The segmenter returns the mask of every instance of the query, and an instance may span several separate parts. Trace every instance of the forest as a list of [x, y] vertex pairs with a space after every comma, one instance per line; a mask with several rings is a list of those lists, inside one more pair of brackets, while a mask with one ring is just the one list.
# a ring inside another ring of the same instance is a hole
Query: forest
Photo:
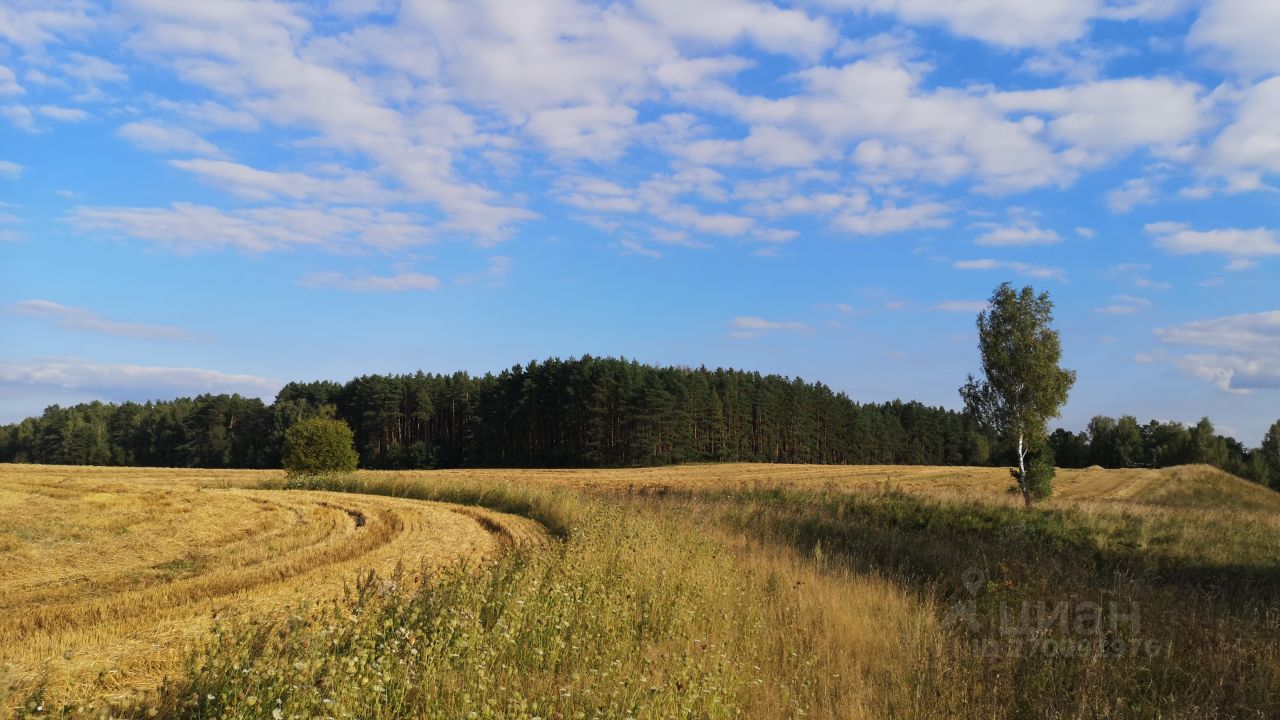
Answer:
[[[860, 403], [818, 382], [741, 370], [650, 366], [626, 359], [586, 357], [563, 360], [555, 358], [476, 377], [463, 372], [449, 374], [365, 375], [343, 384], [329, 381], [289, 382], [269, 405], [258, 399], [226, 394], [143, 403], [86, 403], [69, 407], [49, 406], [42, 415], [0, 428], [0, 461], [62, 464], [224, 468], [278, 468], [285, 429], [301, 418], [329, 415], [343, 420], [353, 429], [362, 467], [374, 469], [485, 467], [629, 467], [691, 462], [964, 465], [1008, 464], [1008, 450], [964, 413], [914, 402]], [[1280, 471], [1266, 464], [1263, 452], [1217, 434], [1207, 418], [1193, 427], [1154, 421], [1144, 426], [1129, 418], [1095, 418], [1084, 433], [1057, 430], [1048, 441], [1060, 467], [1132, 467], [1207, 462], [1256, 481], [1280, 485]], [[1280, 439], [1280, 421], [1268, 437]]]

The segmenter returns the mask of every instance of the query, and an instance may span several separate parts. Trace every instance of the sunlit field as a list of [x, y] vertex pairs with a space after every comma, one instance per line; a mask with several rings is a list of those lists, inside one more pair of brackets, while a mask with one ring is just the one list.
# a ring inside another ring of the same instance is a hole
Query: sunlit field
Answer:
[[1153, 470], [1061, 470], [1054, 498], [1026, 511], [1002, 468], [745, 465], [705, 465], [627, 470], [361, 472], [351, 477], [292, 480], [272, 471], [157, 470], [7, 465], [0, 467], [0, 652], [10, 714], [121, 717], [491, 717], [495, 718], [1270, 717], [1280, 716], [1280, 495], [1203, 466]]
[[252, 473], [230, 472], [213, 475], [174, 471], [0, 466], [0, 658], [8, 685], [28, 686], [40, 676], [57, 692], [115, 694], [156, 685], [165, 674], [174, 674], [193, 640], [202, 639], [215, 624], [257, 612], [270, 613], [305, 599], [333, 596], [362, 569], [389, 575], [400, 563], [412, 570], [446, 567], [468, 558], [490, 557], [514, 540], [531, 541], [542, 536], [539, 526], [523, 518], [495, 514], [484, 509], [323, 492], [280, 493], [228, 487], [255, 483]]

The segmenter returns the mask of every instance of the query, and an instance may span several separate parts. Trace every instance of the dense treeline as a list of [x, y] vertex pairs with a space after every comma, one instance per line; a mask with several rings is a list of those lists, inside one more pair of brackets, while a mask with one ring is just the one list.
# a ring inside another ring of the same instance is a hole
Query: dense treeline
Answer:
[[[205, 395], [162, 402], [50, 406], [42, 416], [0, 428], [0, 461], [110, 465], [278, 468], [286, 429], [305, 417], [332, 416], [346, 421], [353, 431], [362, 467], [383, 469], [484, 466], [527, 467], [613, 467], [708, 461], [745, 461], [835, 464], [979, 464], [1010, 462], [1009, 452], [962, 413], [909, 401], [862, 405], [820, 383], [729, 369], [658, 368], [620, 359], [587, 357], [531, 363], [479, 378], [464, 373], [361, 376], [343, 384], [326, 381], [287, 384], [271, 405], [236, 395]], [[1049, 444], [1063, 467], [1158, 465], [1207, 462], [1258, 481], [1280, 483], [1280, 449], [1270, 450], [1277, 459], [1269, 465], [1267, 447], [1250, 451], [1233, 439], [1217, 435], [1207, 419], [1192, 428], [1169, 422], [1139, 426], [1132, 417], [1095, 419], [1085, 433], [1054, 432]], [[1280, 425], [1267, 437], [1280, 444]]]
[[1153, 420], [1142, 426], [1135, 417], [1126, 415], [1118, 419], [1102, 416], [1093, 417], [1085, 431], [1073, 433], [1063, 429], [1056, 430], [1048, 439], [1058, 467], [1079, 468], [1095, 465], [1106, 467], [1163, 467], [1193, 463], [1211, 464], [1232, 473], [1280, 490], [1280, 420], [1273, 424], [1259, 449], [1249, 449], [1233, 438], [1218, 434], [1208, 417], [1193, 426]]
[[271, 405], [233, 395], [208, 395], [165, 402], [52, 406], [42, 415], [0, 429], [0, 460], [56, 463], [218, 467], [278, 467], [284, 431], [300, 418], [326, 414], [345, 420], [354, 432], [362, 468], [401, 468], [484, 466], [533, 467], [613, 467], [700, 461], [743, 461], [858, 464], [986, 464], [991, 443], [964, 414], [914, 403], [859, 404], [819, 383], [727, 369], [658, 368], [618, 359], [584, 357], [565, 361], [554, 359], [475, 378], [465, 373], [361, 376], [343, 384], [332, 382], [289, 383]]

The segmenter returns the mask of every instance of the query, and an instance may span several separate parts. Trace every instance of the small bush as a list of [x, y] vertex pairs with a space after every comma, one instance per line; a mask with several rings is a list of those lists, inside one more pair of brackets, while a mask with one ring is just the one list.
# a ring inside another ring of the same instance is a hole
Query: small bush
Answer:
[[354, 446], [353, 432], [344, 421], [328, 418], [316, 417], [299, 421], [286, 430], [283, 466], [290, 475], [317, 475], [352, 472], [357, 468], [358, 456]]
[[1033, 500], [1043, 500], [1051, 497], [1053, 490], [1053, 479], [1056, 472], [1053, 454], [1047, 450], [1036, 454], [1027, 469], [1027, 486]]

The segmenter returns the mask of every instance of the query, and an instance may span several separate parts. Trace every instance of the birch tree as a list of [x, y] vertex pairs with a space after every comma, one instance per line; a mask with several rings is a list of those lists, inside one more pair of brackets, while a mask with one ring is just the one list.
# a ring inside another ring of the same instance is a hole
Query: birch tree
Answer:
[[978, 315], [977, 324], [982, 365], [981, 380], [971, 375], [960, 391], [968, 411], [984, 425], [991, 428], [1016, 446], [1018, 465], [1015, 476], [1027, 507], [1033, 503], [1032, 489], [1028, 481], [1027, 453], [1045, 446], [1048, 421], [1058, 416], [1076, 379], [1075, 371], [1060, 368], [1061, 351], [1059, 333], [1051, 327], [1053, 305], [1047, 293], [1036, 294], [1030, 286], [1015, 291], [1007, 281], [995, 289], [987, 308]]

